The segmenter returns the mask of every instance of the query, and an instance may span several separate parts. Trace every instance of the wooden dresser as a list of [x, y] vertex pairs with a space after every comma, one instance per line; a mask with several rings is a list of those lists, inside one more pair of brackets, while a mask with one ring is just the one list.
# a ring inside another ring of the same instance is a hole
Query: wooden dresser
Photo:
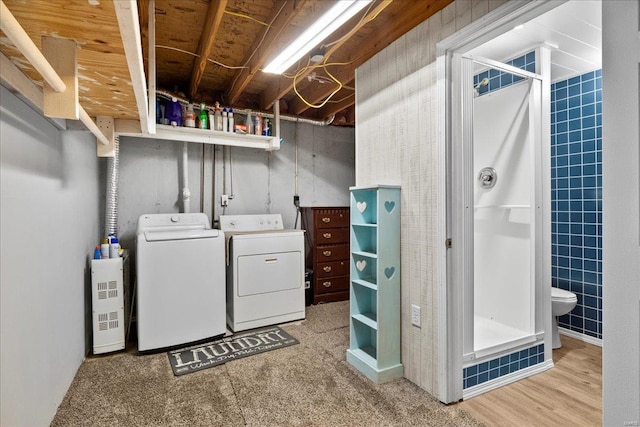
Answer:
[[349, 261], [350, 249], [349, 243], [350, 233], [350, 214], [349, 207], [302, 207], [303, 226], [306, 230], [306, 266], [313, 269], [313, 303], [349, 300], [350, 265]]

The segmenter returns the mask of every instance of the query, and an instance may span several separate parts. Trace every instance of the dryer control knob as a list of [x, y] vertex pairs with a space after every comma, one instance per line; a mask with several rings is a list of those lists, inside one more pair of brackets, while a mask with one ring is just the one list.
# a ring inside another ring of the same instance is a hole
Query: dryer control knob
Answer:
[[179, 217], [174, 215], [175, 216], [173, 216], [170, 218], [171, 222], [172, 222], [174, 223], [179, 222]]

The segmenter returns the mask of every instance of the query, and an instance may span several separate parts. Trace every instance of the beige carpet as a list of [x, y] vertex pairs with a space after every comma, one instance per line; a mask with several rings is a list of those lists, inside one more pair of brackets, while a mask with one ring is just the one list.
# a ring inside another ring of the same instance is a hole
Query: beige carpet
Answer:
[[443, 405], [411, 382], [401, 379], [377, 386], [345, 361], [345, 352], [349, 344], [349, 302], [338, 302], [307, 307], [307, 320], [283, 325], [284, 329], [299, 340], [300, 344], [237, 360], [215, 367], [179, 377], [174, 376], [165, 352], [148, 355], [138, 355], [133, 344], [128, 352], [87, 358], [80, 368], [53, 421], [53, 426], [291, 426], [482, 426], [460, 407]]

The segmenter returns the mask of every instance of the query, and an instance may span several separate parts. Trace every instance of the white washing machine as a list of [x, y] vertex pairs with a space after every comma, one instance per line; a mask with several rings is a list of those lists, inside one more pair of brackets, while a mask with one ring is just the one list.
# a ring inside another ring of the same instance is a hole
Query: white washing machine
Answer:
[[201, 213], [183, 214], [153, 214], [143, 215], [138, 219], [136, 264], [137, 268], [137, 318], [138, 350], [143, 351], [174, 346], [205, 339], [226, 333], [225, 308], [225, 239], [223, 231], [211, 229], [208, 217]]
[[227, 243], [227, 322], [229, 327], [236, 332], [305, 318], [305, 301], [304, 278], [305, 267], [304, 232], [300, 230], [284, 230], [280, 213], [263, 215], [232, 215], [220, 216], [220, 226], [226, 235]]

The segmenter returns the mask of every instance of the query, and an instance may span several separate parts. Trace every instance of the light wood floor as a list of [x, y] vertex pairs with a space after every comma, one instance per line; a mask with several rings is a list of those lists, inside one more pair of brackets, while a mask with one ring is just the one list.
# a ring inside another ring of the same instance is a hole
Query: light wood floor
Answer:
[[487, 426], [536, 426], [601, 426], [602, 419], [602, 348], [562, 335], [562, 348], [553, 351], [554, 368], [533, 376], [470, 399], [458, 404]]

